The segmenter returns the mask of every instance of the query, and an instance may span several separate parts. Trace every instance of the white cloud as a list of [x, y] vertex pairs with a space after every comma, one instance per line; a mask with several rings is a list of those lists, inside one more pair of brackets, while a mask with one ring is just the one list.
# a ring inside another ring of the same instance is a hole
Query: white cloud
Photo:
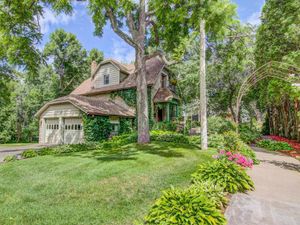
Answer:
[[111, 56], [112, 58], [124, 63], [130, 63], [134, 61], [135, 59], [135, 50], [123, 41], [115, 39], [113, 39], [112, 44], [112, 54]]
[[251, 24], [254, 25], [259, 25], [261, 22], [260, 18], [261, 12], [255, 12], [250, 16], [248, 17], [246, 22]]
[[45, 8], [42, 19], [41, 17], [39, 21], [39, 22], [41, 29], [41, 31], [43, 34], [48, 33], [52, 25], [66, 25], [70, 23], [71, 21], [75, 20], [75, 18], [77, 11], [74, 10], [72, 14], [73, 15], [67, 15], [63, 13], [57, 15], [57, 14], [48, 8]]

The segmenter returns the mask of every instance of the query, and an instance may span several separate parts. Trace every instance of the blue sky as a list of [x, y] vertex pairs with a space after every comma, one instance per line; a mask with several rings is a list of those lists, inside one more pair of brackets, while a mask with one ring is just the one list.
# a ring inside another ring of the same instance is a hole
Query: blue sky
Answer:
[[[77, 2], [74, 6], [74, 11], [72, 15], [57, 15], [48, 9], [45, 9], [44, 17], [40, 21], [41, 30], [44, 35], [43, 40], [40, 47], [42, 48], [49, 39], [50, 33], [59, 28], [62, 28], [68, 32], [74, 33], [82, 44], [84, 48], [88, 49], [96, 48], [104, 52], [105, 58], [114, 58], [123, 62], [129, 62], [133, 60], [135, 55], [134, 50], [130, 47], [111, 30], [110, 25], [106, 25], [102, 37], [93, 36], [94, 26], [86, 8], [86, 3]], [[248, 22], [254, 24], [259, 24], [259, 18], [261, 10], [265, 0], [232, 0], [232, 2], [236, 3], [239, 18], [244, 22]]]

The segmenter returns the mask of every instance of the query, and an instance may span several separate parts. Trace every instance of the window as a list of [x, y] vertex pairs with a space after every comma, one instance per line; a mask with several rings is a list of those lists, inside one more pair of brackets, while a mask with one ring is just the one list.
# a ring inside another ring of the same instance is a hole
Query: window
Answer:
[[162, 88], [166, 88], [167, 84], [167, 76], [163, 74], [162, 73], [161, 80], [161, 86]]
[[110, 75], [106, 74], [104, 76], [104, 85], [110, 84], [109, 83], [109, 76]]

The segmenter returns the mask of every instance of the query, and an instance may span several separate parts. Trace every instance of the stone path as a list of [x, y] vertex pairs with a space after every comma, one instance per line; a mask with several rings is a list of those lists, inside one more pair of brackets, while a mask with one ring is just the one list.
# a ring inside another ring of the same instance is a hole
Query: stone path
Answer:
[[248, 171], [248, 173], [253, 179], [255, 186], [255, 191], [250, 192], [247, 194], [237, 194], [233, 196], [227, 209], [225, 215], [228, 221], [228, 225], [300, 225], [300, 161], [291, 157], [282, 154], [264, 151], [263, 149], [253, 147], [257, 155], [257, 156], [261, 161], [260, 165], [254, 166], [254, 169]]

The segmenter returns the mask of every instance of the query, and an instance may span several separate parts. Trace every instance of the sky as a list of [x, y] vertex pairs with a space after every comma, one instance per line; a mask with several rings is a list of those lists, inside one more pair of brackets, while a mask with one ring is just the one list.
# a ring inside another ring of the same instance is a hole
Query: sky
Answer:
[[[105, 27], [101, 38], [93, 34], [94, 30], [94, 25], [86, 7], [86, 3], [82, 2], [76, 2], [74, 5], [73, 15], [67, 15], [63, 14], [57, 15], [49, 9], [45, 9], [43, 17], [40, 21], [41, 30], [43, 34], [43, 40], [39, 46], [40, 50], [49, 41], [49, 37], [52, 32], [59, 28], [61, 28], [68, 32], [75, 34], [85, 49], [89, 50], [93, 48], [96, 48], [104, 52], [105, 58], [113, 58], [122, 62], [128, 63], [133, 61], [135, 56], [134, 50], [113, 32], [108, 23]], [[231, 1], [237, 5], [238, 16], [243, 23], [249, 23], [257, 25], [260, 23], [260, 13], [265, 1], [266, 0], [233, 0]]]

